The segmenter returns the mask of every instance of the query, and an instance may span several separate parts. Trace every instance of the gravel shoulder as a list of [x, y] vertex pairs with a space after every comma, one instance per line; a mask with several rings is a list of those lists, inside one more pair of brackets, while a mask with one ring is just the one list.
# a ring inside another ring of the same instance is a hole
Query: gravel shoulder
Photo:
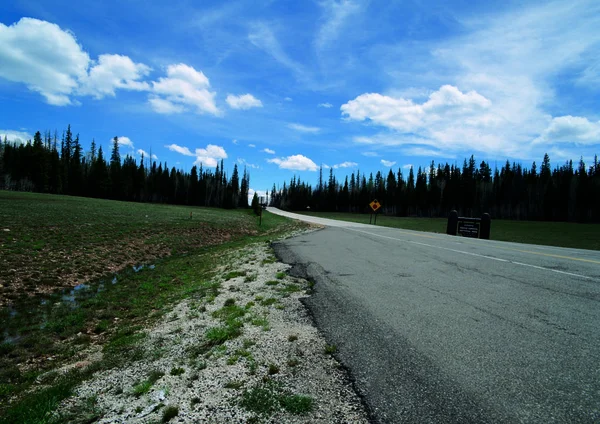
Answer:
[[[144, 358], [125, 367], [98, 374], [78, 387], [74, 396], [65, 401], [59, 409], [63, 416], [84, 418], [92, 415], [101, 423], [150, 423], [165, 420], [167, 411], [177, 414], [169, 422], [243, 423], [369, 423], [368, 417], [343, 368], [333, 356], [336, 347], [329, 346], [314, 324], [301, 300], [309, 296], [311, 285], [308, 281], [288, 275], [289, 265], [278, 262], [268, 243], [259, 243], [229, 252], [215, 266], [218, 272], [214, 282], [217, 289], [211, 297], [199, 299], [189, 298], [175, 306], [162, 323], [143, 330], [145, 336], [141, 343], [145, 353]], [[75, 358], [77, 366], [84, 366], [102, 353], [88, 352], [86, 357]]]

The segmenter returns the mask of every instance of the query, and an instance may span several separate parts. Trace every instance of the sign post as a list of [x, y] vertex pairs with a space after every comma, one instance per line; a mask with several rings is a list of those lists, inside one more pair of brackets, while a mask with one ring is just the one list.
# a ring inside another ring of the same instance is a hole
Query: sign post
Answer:
[[370, 221], [370, 225], [373, 217], [373, 213], [375, 213], [375, 216], [374, 225], [376, 225], [377, 213], [377, 211], [381, 208], [381, 204], [379, 203], [377, 199], [375, 199], [368, 205], [371, 207], [372, 211]]
[[482, 214], [482, 218], [477, 218], [459, 217], [457, 212], [454, 209], [449, 216], [447, 226], [447, 235], [459, 235], [463, 237], [486, 239], [490, 239], [491, 220], [490, 215], [486, 213]]

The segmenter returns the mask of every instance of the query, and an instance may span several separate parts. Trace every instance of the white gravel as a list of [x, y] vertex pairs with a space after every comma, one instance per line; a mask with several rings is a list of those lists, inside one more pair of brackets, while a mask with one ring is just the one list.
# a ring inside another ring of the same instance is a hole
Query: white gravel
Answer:
[[[309, 286], [308, 282], [287, 276], [278, 280], [276, 275], [289, 269], [288, 265], [277, 262], [267, 243], [259, 243], [232, 252], [218, 264], [216, 281], [221, 283], [220, 294], [210, 303], [188, 300], [176, 305], [163, 322], [145, 330], [148, 335], [143, 341], [148, 359], [133, 363], [127, 367], [97, 374], [77, 389], [76, 395], [63, 403], [61, 410], [75, 410], [93, 396], [101, 416], [100, 423], [141, 423], [160, 422], [165, 407], [171, 405], [179, 407], [179, 414], [169, 422], [220, 423], [264, 422], [269, 423], [367, 423], [368, 419], [364, 409], [337, 361], [325, 352], [326, 342], [316, 329], [300, 300]], [[313, 401], [312, 411], [304, 414], [292, 414], [280, 408], [273, 413], [259, 415], [240, 406], [244, 391], [263, 386], [266, 382], [275, 382], [275, 387], [287, 393], [309, 396]], [[254, 302], [243, 318], [242, 335], [193, 359], [190, 355], [190, 347], [203, 345], [207, 329], [222, 325], [218, 318], [211, 316], [213, 312], [223, 307], [225, 300], [235, 298], [235, 304], [244, 307], [250, 302]], [[136, 383], [146, 380], [151, 370], [158, 370], [165, 373], [147, 393], [136, 397], [132, 392]], [[300, 286], [302, 290], [285, 296], [279, 290], [291, 283]], [[226, 281], [224, 276], [233, 271], [241, 271], [247, 274]], [[257, 324], [256, 318], [267, 318], [268, 330]], [[261, 299], [276, 298], [276, 304], [262, 305]], [[183, 368], [182, 375], [170, 375], [173, 368]], [[279, 281], [278, 285], [266, 285], [266, 281]], [[225, 388], [228, 383], [238, 388]]]

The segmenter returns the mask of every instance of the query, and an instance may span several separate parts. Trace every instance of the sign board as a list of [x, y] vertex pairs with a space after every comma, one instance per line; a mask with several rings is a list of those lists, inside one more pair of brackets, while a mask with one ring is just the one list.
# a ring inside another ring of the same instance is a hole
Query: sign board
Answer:
[[459, 219], [457, 226], [457, 232], [460, 236], [474, 238], [479, 238], [480, 222], [467, 221]]
[[377, 199], [376, 199], [369, 204], [373, 211], [374, 212], [381, 208], [381, 204], [379, 203]]

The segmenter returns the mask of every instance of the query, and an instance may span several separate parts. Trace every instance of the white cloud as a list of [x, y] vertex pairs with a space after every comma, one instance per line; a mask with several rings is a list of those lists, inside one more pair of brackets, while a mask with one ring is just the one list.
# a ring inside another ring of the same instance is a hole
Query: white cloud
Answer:
[[260, 169], [260, 166], [259, 166], [255, 164], [248, 163], [245, 159], [241, 158], [238, 158], [237, 161], [240, 164], [245, 166], [249, 168], [256, 169]]
[[327, 164], [323, 164], [320, 166], [324, 169], [330, 169], [331, 167]]
[[294, 100], [290, 97], [286, 97], [285, 96], [284, 101], [288, 102], [292, 102]]
[[288, 128], [301, 132], [308, 133], [318, 133], [321, 129], [317, 127], [307, 126], [295, 123], [290, 123], [289, 125], [288, 123]]
[[263, 149], [263, 152], [270, 154], [274, 154], [277, 153], [273, 150], [268, 148], [264, 148], [266, 149]]
[[534, 142], [535, 144], [560, 143], [572, 143], [586, 145], [600, 144], [600, 121], [596, 122], [591, 122], [585, 117], [568, 116], [554, 117], [548, 126]]
[[376, 93], [363, 94], [341, 106], [342, 113], [348, 120], [363, 121], [367, 120], [392, 131], [387, 134], [380, 134], [373, 137], [354, 137], [356, 143], [392, 146], [415, 144], [433, 146], [450, 151], [464, 150], [475, 151], [497, 151], [500, 147], [506, 152], [518, 149], [518, 144], [501, 144], [501, 138], [497, 133], [498, 128], [506, 123], [503, 117], [490, 111], [492, 105], [491, 101], [473, 90], [463, 94], [457, 87], [446, 85], [431, 94], [425, 103], [416, 103], [409, 99], [389, 97]]
[[320, 4], [324, 10], [324, 21], [318, 31], [315, 42], [318, 50], [320, 50], [329, 46], [338, 38], [347, 20], [350, 16], [359, 12], [360, 10], [360, 5], [357, 1], [345, 0], [339, 1], [329, 0], [320, 3]]
[[312, 160], [305, 156], [301, 155], [293, 155], [288, 157], [269, 159], [268, 158], [267, 162], [277, 164], [281, 169], [285, 169], [305, 171], [307, 170], [311, 171], [315, 171], [319, 168]]
[[165, 145], [165, 147], [172, 151], [188, 156], [196, 156], [192, 153], [188, 147], [180, 146], [176, 144], [172, 144], [170, 145]]
[[245, 94], [237, 96], [229, 94], [226, 98], [226, 101], [231, 108], [235, 109], [239, 109], [246, 110], [255, 107], [264, 107], [261, 101], [250, 94]]
[[386, 167], [391, 167], [395, 165], [397, 163], [394, 161], [390, 161], [382, 159], [380, 163]]
[[344, 168], [350, 168], [357, 167], [359, 163], [346, 161], [342, 163], [333, 165], [332, 167], [335, 169]]
[[58, 25], [46, 21], [30, 18], [23, 18], [10, 26], [0, 25], [0, 77], [15, 82], [24, 83], [30, 90], [40, 93], [49, 104], [61, 106], [80, 103], [70, 97], [74, 95], [90, 95], [98, 99], [107, 96], [115, 96], [115, 89], [138, 90], [149, 90], [149, 84], [140, 80], [150, 72], [150, 68], [142, 63], [135, 63], [127, 56], [108, 54], [101, 54], [97, 61], [92, 61], [74, 36], [70, 31], [61, 29]]
[[9, 142], [20, 144], [25, 143], [29, 140], [33, 140], [33, 136], [27, 132], [23, 131], [5, 130], [0, 130], [0, 142], [4, 142], [5, 138]]
[[256, 145], [254, 144], [248, 144], [248, 147], [252, 148], [256, 148]]
[[378, 153], [370, 151], [360, 153], [364, 156], [369, 157], [378, 157], [379, 155]]
[[[128, 147], [132, 149], [134, 148], [134, 145], [130, 138], [125, 136], [118, 136], [118, 143], [119, 147]], [[112, 146], [113, 140], [113, 139], [112, 138], [110, 142]]]
[[411, 164], [406, 164], [401, 167], [404, 169], [408, 169], [413, 168], [413, 165]]
[[322, 103], [318, 104], [318, 107], [326, 108], [330, 108], [334, 106], [330, 103], [326, 102], [327, 103]]
[[146, 65], [139, 63], [134, 63], [129, 57], [115, 54], [103, 54], [99, 56], [98, 62], [91, 67], [87, 76], [82, 81], [82, 85], [78, 90], [78, 94], [85, 94], [94, 96], [97, 100], [107, 96], [115, 96], [115, 89], [123, 89], [139, 91], [147, 91], [150, 87], [147, 82], [140, 81], [143, 77], [148, 75], [151, 69]]
[[220, 146], [208, 144], [206, 148], [197, 148], [195, 151], [196, 160], [193, 164], [198, 165], [202, 164], [205, 166], [216, 167], [220, 159], [226, 159], [228, 156], [224, 148]]
[[154, 160], [158, 160], [158, 159], [157, 155], [154, 154], [150, 155], [149, 153], [142, 149], [139, 149], [135, 152], [142, 157], [143, 154], [144, 158], [150, 158]]
[[90, 59], [87, 53], [81, 47], [72, 33], [61, 29], [58, 25], [32, 18], [23, 18], [17, 22], [7, 27], [0, 22], [0, 77], [16, 82], [25, 83], [30, 90], [40, 93], [49, 104], [60, 106], [71, 104], [70, 96], [79, 86], [79, 81], [87, 77], [87, 71]]
[[402, 149], [402, 153], [408, 156], [416, 156], [433, 157], [452, 158], [456, 156], [451, 153], [439, 151], [431, 149], [416, 146], [414, 147], [408, 147]]
[[157, 81], [152, 82], [152, 94], [149, 98], [149, 103], [154, 110], [159, 113], [179, 113], [190, 109], [199, 114], [208, 113], [219, 117], [222, 113], [217, 107], [215, 103], [215, 97], [216, 93], [209, 91], [210, 85], [209, 80], [203, 73], [186, 64], [181, 63], [174, 65], [169, 65], [167, 69], [167, 77], [162, 77]]
[[304, 78], [305, 71], [301, 65], [289, 57], [284, 51], [271, 28], [267, 24], [260, 22], [252, 24], [248, 38], [251, 43], [258, 48], [264, 51], [280, 64], [295, 73], [297, 77]]
[[238, 144], [238, 140], [237, 139], [233, 139], [232, 142], [233, 144], [237, 145]]
[[186, 110], [184, 106], [180, 104], [175, 104], [168, 100], [158, 97], [154, 96], [150, 96], [148, 101], [153, 110], [158, 113], [165, 114], [170, 114], [181, 113]]

